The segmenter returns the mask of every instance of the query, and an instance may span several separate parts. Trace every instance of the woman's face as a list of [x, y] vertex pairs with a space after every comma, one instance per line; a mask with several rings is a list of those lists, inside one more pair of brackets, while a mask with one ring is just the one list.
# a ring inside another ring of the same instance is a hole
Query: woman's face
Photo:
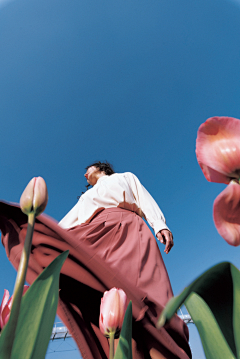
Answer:
[[88, 183], [93, 186], [95, 185], [98, 179], [100, 174], [101, 174], [100, 170], [94, 166], [92, 166], [88, 168], [87, 171], [84, 175], [87, 180]]

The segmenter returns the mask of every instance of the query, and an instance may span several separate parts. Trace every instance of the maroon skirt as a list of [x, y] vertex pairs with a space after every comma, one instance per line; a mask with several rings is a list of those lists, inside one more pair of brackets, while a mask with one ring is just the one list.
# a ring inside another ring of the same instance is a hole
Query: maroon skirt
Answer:
[[[153, 358], [182, 359], [191, 358], [191, 353], [188, 343], [188, 328], [177, 315], [163, 328], [157, 330], [155, 325], [163, 308], [172, 296], [172, 291], [167, 272], [155, 239], [145, 222], [135, 213], [119, 208], [110, 208], [99, 213], [89, 222], [67, 230], [63, 229], [53, 220], [44, 214], [37, 217], [34, 232], [32, 246], [27, 275], [27, 282], [31, 284], [47, 265], [61, 252], [68, 249], [70, 253], [62, 268], [60, 276], [60, 289], [58, 309], [57, 314], [68, 328], [77, 344], [84, 359], [108, 359], [108, 341], [101, 333], [98, 326], [100, 301], [104, 291], [116, 287], [123, 289], [133, 304], [133, 340], [134, 346], [133, 359]], [[2, 232], [2, 241], [9, 259], [17, 270], [19, 263], [27, 228], [27, 218], [17, 206], [0, 202], [0, 228]]]

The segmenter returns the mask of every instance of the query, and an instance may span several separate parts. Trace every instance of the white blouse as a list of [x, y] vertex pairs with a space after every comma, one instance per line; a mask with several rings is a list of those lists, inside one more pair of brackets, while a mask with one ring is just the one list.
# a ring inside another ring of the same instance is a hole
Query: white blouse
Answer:
[[133, 174], [129, 172], [119, 174], [116, 173], [109, 176], [100, 177], [95, 185], [89, 190], [88, 190], [82, 195], [77, 203], [58, 224], [63, 228], [71, 228], [84, 223], [88, 223], [93, 217], [97, 213], [103, 209], [107, 208], [118, 207], [132, 211], [136, 213], [140, 216], [146, 219], [156, 234], [163, 229], [168, 229], [164, 216], [157, 204], [149, 193], [141, 184], [137, 177]]

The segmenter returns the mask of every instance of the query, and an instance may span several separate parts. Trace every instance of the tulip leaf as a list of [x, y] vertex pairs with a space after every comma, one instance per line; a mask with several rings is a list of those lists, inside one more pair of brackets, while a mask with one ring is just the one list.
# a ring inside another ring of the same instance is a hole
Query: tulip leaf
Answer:
[[233, 296], [234, 300], [233, 307], [233, 326], [235, 343], [236, 343], [237, 358], [240, 359], [240, 304], [239, 306], [240, 300], [240, 278], [239, 271], [235, 266], [231, 266], [231, 272], [233, 279], [234, 283], [233, 290]]
[[[236, 359], [231, 350], [222, 332], [219, 327], [217, 322], [212, 312], [206, 303], [198, 294], [193, 293], [185, 300], [185, 305], [195, 324], [197, 328], [200, 335], [203, 348], [205, 353], [206, 359]], [[211, 335], [208, 334], [211, 333]]]
[[130, 301], [126, 311], [122, 328], [117, 348], [114, 358], [115, 359], [132, 359], [132, 301]]
[[[56, 313], [59, 294], [59, 276], [61, 268], [70, 251], [66, 251], [59, 255], [37, 278], [22, 298], [19, 317], [12, 351], [11, 355], [11, 359], [43, 359], [45, 356], [49, 342]], [[4, 340], [4, 330], [1, 336], [0, 353]]]
[[[239, 306], [240, 300], [240, 272], [234, 265], [228, 262], [223, 262], [211, 268], [200, 276], [186, 288], [182, 292], [179, 296], [173, 298], [168, 302], [159, 319], [158, 324], [160, 326], [164, 325], [174, 314], [183, 303], [187, 304], [191, 313], [192, 317], [196, 316], [198, 325], [196, 324], [204, 346], [205, 354], [210, 353], [208, 358], [225, 358], [228, 356], [217, 356], [211, 352], [211, 342], [205, 337], [219, 336], [221, 331], [222, 335], [232, 354], [228, 358], [236, 358], [240, 359], [240, 345], [239, 341], [240, 337], [240, 310]], [[192, 305], [192, 301], [197, 302], [197, 297], [188, 299], [191, 293], [196, 293], [201, 299], [202, 311], [198, 311], [197, 305]], [[212, 324], [206, 327], [204, 324], [208, 317], [203, 313], [207, 311], [207, 307], [209, 311], [209, 320]]]

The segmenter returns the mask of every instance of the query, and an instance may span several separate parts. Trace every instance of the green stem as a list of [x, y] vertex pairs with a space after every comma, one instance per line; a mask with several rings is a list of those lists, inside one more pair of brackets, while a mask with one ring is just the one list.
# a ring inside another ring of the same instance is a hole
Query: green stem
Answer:
[[115, 332], [111, 332], [109, 335], [109, 359], [113, 359], [114, 357], [114, 338]]
[[33, 232], [34, 225], [35, 221], [35, 213], [30, 213], [28, 216], [28, 223], [27, 232], [21, 257], [14, 289], [12, 306], [11, 311], [10, 317], [6, 328], [8, 329], [4, 339], [7, 344], [4, 349], [5, 349], [1, 354], [1, 359], [8, 359], [11, 357], [11, 353], [15, 336], [16, 329], [19, 315], [21, 302], [23, 291], [26, 275], [28, 264], [31, 247]]

